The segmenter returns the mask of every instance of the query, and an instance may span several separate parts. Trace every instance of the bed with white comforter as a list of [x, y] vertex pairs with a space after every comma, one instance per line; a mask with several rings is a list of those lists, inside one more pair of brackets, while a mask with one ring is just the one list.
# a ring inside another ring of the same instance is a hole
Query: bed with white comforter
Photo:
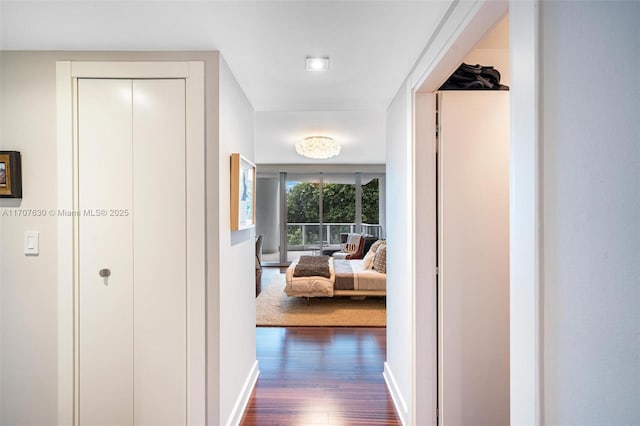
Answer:
[[296, 276], [296, 268], [300, 260], [299, 258], [291, 264], [286, 273], [286, 284], [285, 291], [288, 296], [297, 297], [321, 297], [344, 296], [386, 296], [386, 274], [365, 267], [365, 260], [341, 260], [328, 257], [328, 274], [325, 269], [322, 274], [307, 276]]

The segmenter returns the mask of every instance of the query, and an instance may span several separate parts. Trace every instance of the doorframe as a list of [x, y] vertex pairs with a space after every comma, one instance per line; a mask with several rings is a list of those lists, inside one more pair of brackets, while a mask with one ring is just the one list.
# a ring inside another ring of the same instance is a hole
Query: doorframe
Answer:
[[187, 424], [206, 424], [206, 283], [205, 206], [205, 130], [204, 61], [174, 62], [108, 62], [56, 61], [57, 126], [57, 213], [63, 210], [76, 213], [69, 215], [57, 214], [58, 291], [58, 425], [78, 425], [78, 339], [77, 328], [78, 298], [77, 225], [78, 221], [77, 178], [76, 90], [78, 78], [126, 78], [185, 79], [186, 97], [186, 203], [187, 341]]
[[411, 424], [438, 424], [436, 412], [437, 381], [436, 374], [437, 321], [434, 306], [436, 281], [434, 271], [436, 259], [430, 257], [435, 244], [422, 221], [435, 215], [435, 204], [419, 197], [435, 189], [435, 174], [425, 174], [418, 160], [435, 158], [435, 146], [428, 142], [435, 133], [435, 123], [417, 121], [420, 105], [430, 101], [441, 84], [481, 37], [508, 11], [510, 18], [510, 41], [509, 46], [511, 83], [510, 104], [510, 388], [510, 424], [539, 425], [543, 423], [543, 361], [541, 289], [543, 285], [541, 255], [541, 181], [539, 97], [539, 0], [479, 1], [472, 4], [458, 3], [451, 11], [415, 66], [403, 88], [407, 96], [410, 122], [408, 136], [410, 154], [412, 201], [411, 221], [412, 271], [412, 361]]

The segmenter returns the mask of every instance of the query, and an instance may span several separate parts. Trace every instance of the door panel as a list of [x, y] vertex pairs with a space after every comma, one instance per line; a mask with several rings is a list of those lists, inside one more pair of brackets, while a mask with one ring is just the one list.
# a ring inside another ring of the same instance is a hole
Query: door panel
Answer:
[[[106, 425], [127, 425], [133, 422], [133, 255], [132, 218], [103, 215], [103, 209], [132, 209], [132, 133], [131, 80], [86, 80], [78, 80], [78, 148], [79, 170], [78, 174], [79, 236], [79, 313], [78, 317], [79, 337], [79, 424]], [[99, 276], [99, 269], [110, 268], [111, 276], [105, 279]]]
[[173, 425], [184, 424], [186, 420], [186, 292], [185, 143], [185, 80], [133, 80], [133, 163], [134, 201], [133, 205], [134, 277], [134, 341], [135, 425]]
[[[79, 224], [79, 424], [106, 425], [177, 425], [186, 423], [186, 283], [185, 80], [127, 80], [85, 79], [78, 82]], [[112, 274], [106, 279], [99, 276], [98, 271], [107, 267]]]
[[445, 92], [440, 94], [439, 201], [439, 292], [440, 335], [439, 346], [440, 402], [443, 425], [479, 425], [496, 426], [509, 424], [509, 156], [509, 92]]

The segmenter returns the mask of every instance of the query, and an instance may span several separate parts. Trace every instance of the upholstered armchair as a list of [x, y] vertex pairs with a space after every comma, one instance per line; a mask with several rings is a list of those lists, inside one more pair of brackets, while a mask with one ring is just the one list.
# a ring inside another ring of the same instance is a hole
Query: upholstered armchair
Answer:
[[337, 259], [343, 259], [347, 260], [358, 259], [362, 259], [364, 253], [364, 249], [365, 239], [362, 234], [352, 233], [348, 233], [346, 242], [343, 246], [343, 248], [341, 251], [333, 253], [332, 256]]

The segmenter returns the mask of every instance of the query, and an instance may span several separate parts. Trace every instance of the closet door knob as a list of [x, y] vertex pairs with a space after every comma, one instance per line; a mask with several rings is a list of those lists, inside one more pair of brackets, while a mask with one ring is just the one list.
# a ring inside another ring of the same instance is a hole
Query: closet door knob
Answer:
[[99, 276], [105, 278], [109, 277], [111, 274], [111, 273], [110, 269], [108, 269], [104, 268], [106, 269], [101, 269], [99, 272]]

